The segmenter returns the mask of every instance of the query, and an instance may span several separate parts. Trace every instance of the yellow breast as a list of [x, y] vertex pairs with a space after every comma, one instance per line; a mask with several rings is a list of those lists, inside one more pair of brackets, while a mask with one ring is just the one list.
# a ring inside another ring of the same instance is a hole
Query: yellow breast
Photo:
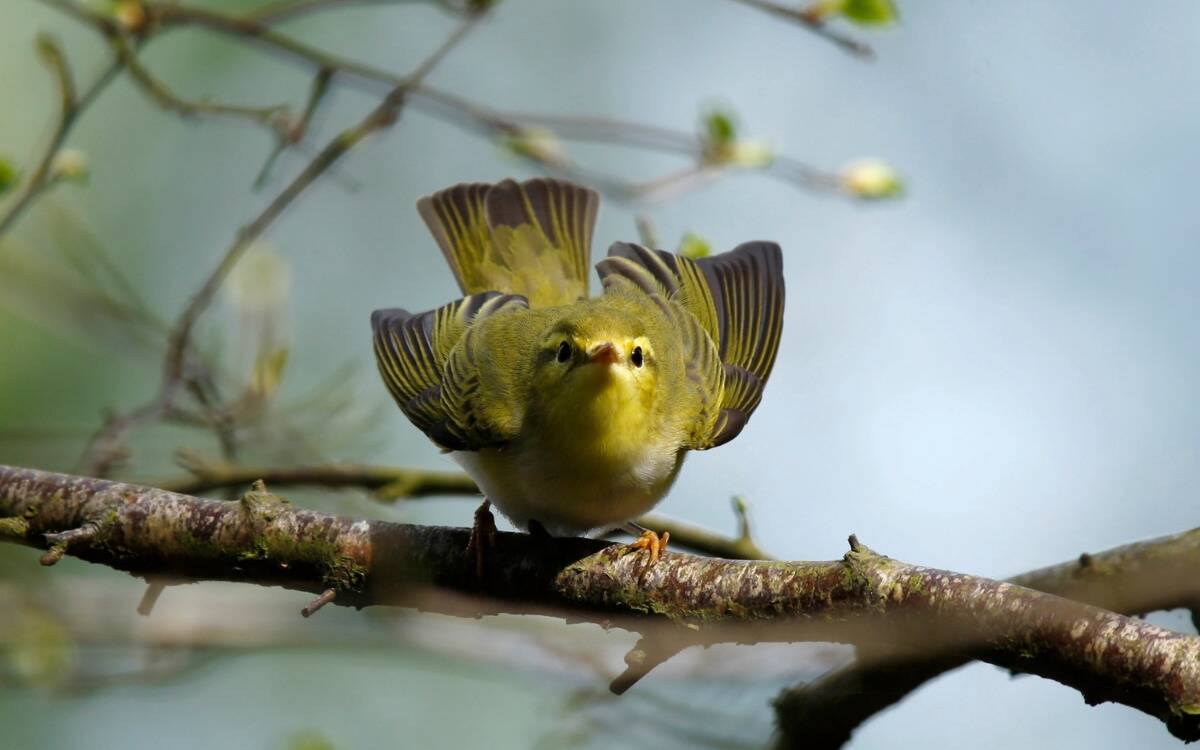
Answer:
[[586, 379], [542, 402], [543, 408], [529, 419], [527, 429], [520, 439], [502, 449], [453, 454], [497, 507], [520, 527], [535, 518], [553, 533], [576, 533], [605, 526], [615, 526], [637, 518], [656, 504], [671, 486], [683, 460], [676, 438], [661, 431], [654, 413], [635, 380], [616, 368], [593, 367], [581, 375]]

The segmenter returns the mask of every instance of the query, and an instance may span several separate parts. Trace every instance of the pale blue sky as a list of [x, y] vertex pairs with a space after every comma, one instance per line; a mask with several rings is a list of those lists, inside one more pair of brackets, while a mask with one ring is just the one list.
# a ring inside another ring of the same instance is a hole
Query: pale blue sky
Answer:
[[[905, 173], [910, 191], [900, 202], [867, 206], [799, 191], [760, 176], [738, 176], [649, 210], [665, 239], [692, 229], [725, 248], [747, 239], [774, 239], [784, 246], [789, 303], [779, 362], [759, 411], [738, 441], [690, 459], [661, 512], [721, 529], [734, 528], [727, 497], [736, 492], [749, 498], [761, 546], [783, 557], [822, 559], [839, 556], [850, 531], [880, 551], [906, 560], [998, 577], [1132, 540], [1195, 527], [1200, 466], [1200, 360], [1196, 193], [1200, 126], [1200, 5], [1179, 0], [1154, 4], [902, 2], [903, 25], [870, 37], [879, 59], [865, 63], [796, 28], [731, 2], [624, 0], [593, 4], [514, 0], [502, 5], [432, 77], [437, 85], [505, 109], [620, 117], [687, 130], [707, 103], [724, 102], [739, 113], [745, 132], [772, 140], [780, 152], [829, 168], [864, 155], [885, 157]], [[361, 186], [354, 193], [327, 179], [303, 197], [267, 235], [291, 265], [293, 323], [288, 388], [301, 393], [348, 359], [362, 365], [361, 399], [391, 409], [371, 370], [367, 318], [375, 306], [433, 307], [456, 292], [413, 207], [416, 197], [453, 183], [529, 174], [491, 143], [412, 111], [397, 128], [350, 155], [342, 171]], [[239, 123], [183, 122], [156, 109], [122, 81], [88, 114], [71, 142], [93, 158], [91, 186], [61, 189], [57, 202], [77, 213], [167, 317], [267, 196], [248, 189], [269, 143], [263, 134]], [[853, 747], [1172, 747], [1176, 744], [1154, 720], [1122, 707], [1088, 708], [1067, 688], [977, 665], [935, 683], [864, 729]], [[9, 350], [2, 388], [42, 396], [0, 406], [0, 420], [88, 423], [103, 405], [131, 405], [155, 376], [54, 337], [33, 349]], [[103, 50], [92, 34], [26, 0], [11, 0], [0, 34], [0, 152], [24, 155], [37, 143], [53, 104], [48, 76], [29, 52], [36, 30], [51, 29], [65, 42], [82, 80], [95, 73]], [[300, 68], [189, 31], [155, 43], [146, 60], [183, 92], [235, 100], [301, 98], [307, 84]], [[360, 8], [296, 24], [294, 33], [395, 70], [413, 64], [453, 23], [429, 7]], [[387, 669], [324, 655], [288, 654], [285, 667], [301, 682], [307, 669], [396, 688], [397, 704], [429, 665], [397, 651]], [[397, 412], [384, 417], [370, 441], [336, 457], [450, 468]], [[224, 662], [194, 678], [194, 698], [255, 689], [241, 678], [284, 667], [275, 655]], [[114, 737], [142, 703], [96, 697], [97, 725], [48, 727], [46, 738]], [[632, 208], [605, 203], [593, 251], [635, 236]], [[359, 92], [338, 91], [313, 143], [358, 117], [372, 102]], [[494, 707], [505, 714], [554, 711], [554, 692], [533, 681]], [[471, 504], [455, 501], [390, 512], [396, 518], [466, 524]], [[620, 149], [603, 156], [609, 169], [646, 176], [675, 162]], [[160, 702], [174, 732], [198, 720], [185, 682]], [[507, 720], [498, 738], [523, 747], [546, 725]], [[320, 709], [315, 691], [276, 709], [298, 720]], [[0, 310], [0, 330], [27, 342], [39, 330]], [[49, 213], [33, 212], [15, 235], [31, 242]], [[30, 460], [31, 448], [3, 446], [0, 461]], [[749, 731], [766, 732], [768, 688]], [[247, 747], [266, 747], [275, 729], [255, 734]], [[208, 735], [185, 732], [181, 742], [204, 746]], [[295, 174], [302, 160], [283, 159], [281, 175]]]

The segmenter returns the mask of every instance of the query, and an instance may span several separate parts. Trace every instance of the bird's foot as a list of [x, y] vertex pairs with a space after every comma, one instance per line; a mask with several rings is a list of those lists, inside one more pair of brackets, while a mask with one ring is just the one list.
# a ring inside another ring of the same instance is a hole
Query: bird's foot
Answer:
[[540, 541], [546, 541], [552, 539], [552, 536], [541, 522], [535, 519], [530, 519], [526, 525], [531, 536]]
[[639, 537], [634, 541], [626, 546], [626, 551], [631, 552], [643, 550], [647, 550], [649, 554], [649, 564], [654, 565], [658, 560], [661, 554], [666, 551], [669, 540], [669, 532], [664, 532], [660, 535], [650, 529], [643, 529]]
[[488, 554], [494, 546], [497, 530], [494, 517], [490, 510], [491, 502], [485, 499], [475, 511], [473, 525], [467, 549], [468, 555], [474, 555], [476, 580], [481, 583], [484, 577], [485, 563]]

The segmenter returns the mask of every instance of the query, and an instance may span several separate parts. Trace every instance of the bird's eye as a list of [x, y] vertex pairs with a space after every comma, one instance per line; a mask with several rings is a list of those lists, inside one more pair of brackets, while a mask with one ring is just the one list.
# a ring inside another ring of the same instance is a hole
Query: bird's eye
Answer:
[[571, 359], [572, 351], [570, 344], [564, 340], [557, 349], [557, 362], [564, 363]]
[[635, 367], [642, 368], [644, 360], [642, 348], [638, 346], [633, 351], [631, 355], [631, 360]]

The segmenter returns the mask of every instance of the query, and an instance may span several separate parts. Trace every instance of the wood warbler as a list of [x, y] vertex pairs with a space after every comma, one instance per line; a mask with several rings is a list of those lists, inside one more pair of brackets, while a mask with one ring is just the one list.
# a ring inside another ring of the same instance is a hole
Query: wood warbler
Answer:
[[[419, 315], [393, 308], [373, 312], [374, 349], [382, 378], [406, 417], [465, 468], [484, 494], [472, 541], [478, 555], [493, 528], [489, 500], [519, 527], [562, 534], [625, 526], [655, 505], [673, 484], [687, 450], [707, 450], [737, 437], [756, 408], [776, 356], [783, 321], [784, 285], [780, 247], [770, 242], [748, 242], [729, 252], [697, 260], [628, 243], [615, 243], [596, 267], [604, 288], [600, 297], [588, 298], [587, 269], [598, 201], [596, 192], [556, 179], [457, 185], [420, 200], [417, 208], [439, 245], [466, 297]], [[649, 549], [652, 562], [667, 539], [637, 527], [644, 534], [634, 545]]]

